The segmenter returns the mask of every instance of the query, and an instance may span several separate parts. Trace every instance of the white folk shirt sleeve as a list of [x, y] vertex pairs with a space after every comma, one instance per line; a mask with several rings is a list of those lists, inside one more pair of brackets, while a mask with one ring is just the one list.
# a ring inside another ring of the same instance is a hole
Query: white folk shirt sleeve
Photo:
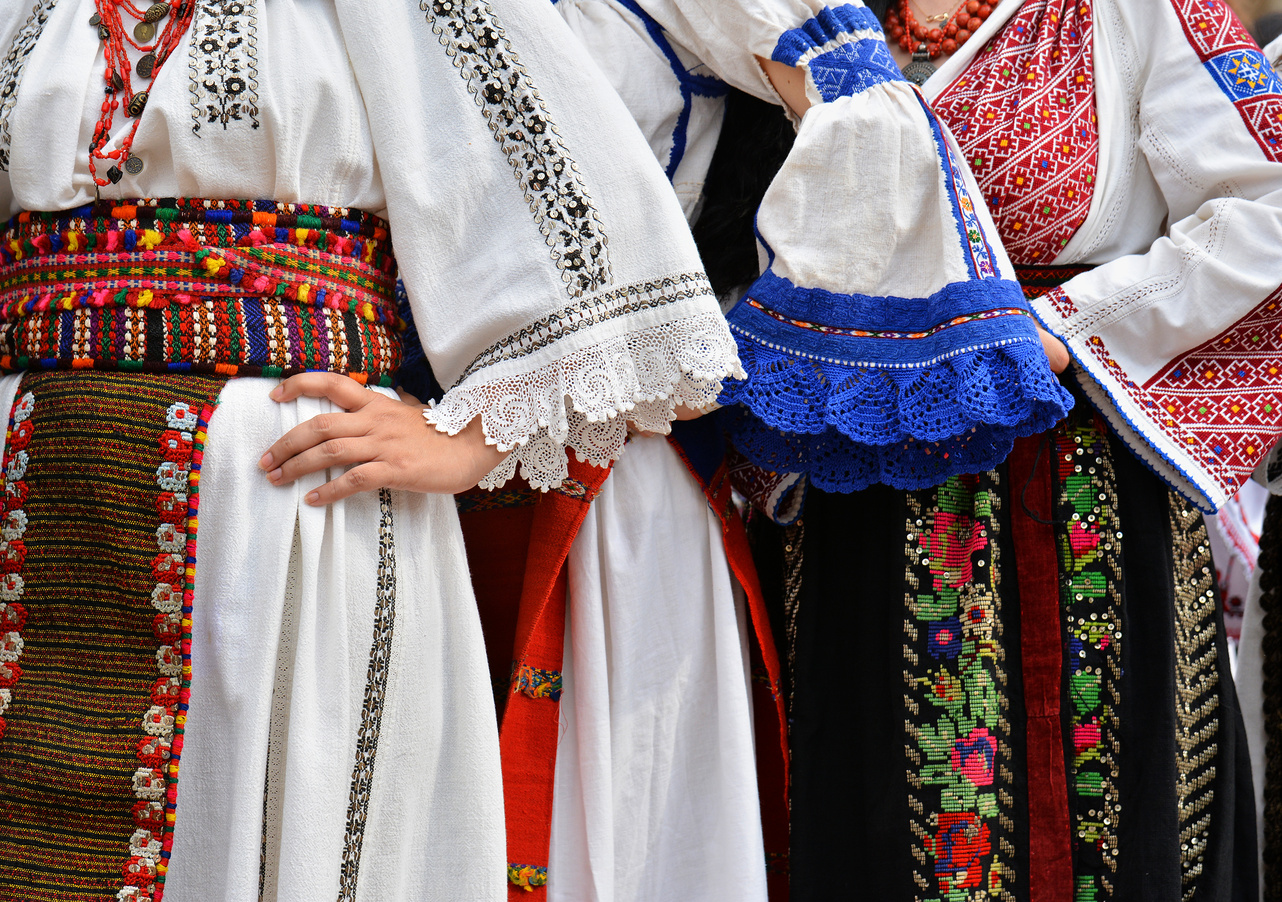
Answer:
[[[1064, 341], [1084, 374], [1083, 388], [1131, 448], [1172, 485], [1208, 512], [1220, 507], [1265, 458], [1282, 433], [1282, 357], [1277, 352], [1282, 305], [1282, 82], [1242, 27], [1218, 4], [1174, 2], [1110, 2], [1096, 3], [1098, 92], [1101, 137], [1099, 187], [1087, 222], [1057, 263], [1102, 263], [1032, 304], [1045, 327]], [[1128, 235], [1161, 235], [1148, 247], [1128, 247]]]

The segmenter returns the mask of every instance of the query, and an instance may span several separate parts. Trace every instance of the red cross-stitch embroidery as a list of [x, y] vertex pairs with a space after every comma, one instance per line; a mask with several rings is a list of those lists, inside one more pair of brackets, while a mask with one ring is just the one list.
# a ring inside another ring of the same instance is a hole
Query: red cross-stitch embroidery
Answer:
[[1234, 49], [1258, 49], [1258, 45], [1223, 0], [1172, 0], [1191, 43], [1203, 62], [1212, 57]]
[[[1282, 97], [1278, 81], [1254, 40], [1224, 0], [1171, 0], [1178, 14], [1187, 37], [1198, 58], [1212, 70], [1228, 68], [1238, 76], [1233, 79], [1232, 91], [1221, 83], [1221, 88], [1234, 104], [1251, 134], [1271, 161], [1282, 161]], [[1258, 74], [1255, 78], [1240, 74], [1253, 67]], [[1244, 67], [1241, 72], [1233, 66]]]
[[[1144, 392], [1165, 415], [1156, 419], [1175, 440], [1183, 443], [1231, 493], [1248, 478], [1282, 430], [1282, 401], [1276, 389], [1282, 379], [1282, 367], [1275, 350], [1277, 337], [1282, 331], [1282, 290], [1278, 291], [1231, 328], [1167, 365], [1143, 386]], [[1132, 392], [1143, 403], [1144, 395]]]
[[947, 87], [931, 106], [953, 131], [977, 179], [1009, 255], [1017, 265], [1047, 263], [1055, 259], [1085, 219], [1091, 202], [1097, 169], [1099, 140], [1095, 101], [1092, 50], [1092, 9], [1090, 0], [1031, 0], [1012, 18], [954, 82]]

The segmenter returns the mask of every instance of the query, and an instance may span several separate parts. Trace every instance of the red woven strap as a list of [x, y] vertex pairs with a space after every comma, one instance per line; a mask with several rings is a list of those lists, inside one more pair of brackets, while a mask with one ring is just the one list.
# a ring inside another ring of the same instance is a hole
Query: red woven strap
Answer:
[[568, 585], [564, 563], [591, 504], [611, 471], [570, 459], [569, 478], [560, 489], [543, 494], [535, 509], [515, 633], [513, 675], [500, 728], [500, 738], [506, 817], [510, 900], [531, 899], [531, 893], [545, 894], [549, 856]]
[[1063, 659], [1057, 558], [1053, 526], [1050, 522], [1054, 510], [1050, 471], [1050, 449], [1040, 450], [1042, 435], [1017, 440], [1008, 465], [1014, 501], [1011, 512], [1019, 591], [1022, 668], [1027, 716], [1027, 748], [1029, 827], [1029, 902], [1072, 902], [1073, 878], [1067, 787], [1061, 717]]

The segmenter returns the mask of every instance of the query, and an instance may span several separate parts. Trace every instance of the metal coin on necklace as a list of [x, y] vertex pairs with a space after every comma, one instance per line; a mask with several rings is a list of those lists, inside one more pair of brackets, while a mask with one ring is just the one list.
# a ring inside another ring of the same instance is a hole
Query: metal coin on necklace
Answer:
[[149, 43], [154, 38], [156, 31], [155, 25], [151, 22], [143, 20], [137, 23], [133, 30], [134, 39], [141, 44]]
[[923, 47], [914, 51], [911, 62], [906, 65], [902, 71], [903, 76], [910, 82], [918, 86], [923, 86], [937, 70], [936, 66], [932, 63], [928, 51]]

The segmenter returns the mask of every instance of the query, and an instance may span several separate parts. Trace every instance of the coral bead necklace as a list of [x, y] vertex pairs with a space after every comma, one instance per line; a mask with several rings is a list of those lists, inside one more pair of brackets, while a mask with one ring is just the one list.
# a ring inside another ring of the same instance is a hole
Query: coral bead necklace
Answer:
[[[142, 160], [131, 154], [131, 149], [149, 94], [148, 89], [134, 91], [132, 78], [134, 74], [144, 81], [152, 81], [181, 41], [194, 16], [195, 0], [176, 0], [155, 2], [141, 10], [129, 0], [95, 0], [96, 12], [89, 21], [103, 43], [106, 63], [104, 74], [105, 96], [89, 146], [89, 167], [96, 189], [121, 181], [125, 170], [135, 176], [143, 170]], [[115, 113], [124, 98], [124, 114], [134, 119], [133, 125], [115, 150], [103, 150], [110, 138]], [[125, 43], [143, 54], [135, 66], [130, 65]], [[97, 161], [110, 163], [105, 178], [97, 174]], [[125, 16], [136, 21], [128, 31], [124, 23]], [[158, 24], [167, 19], [160, 30], [157, 37]]]
[[[886, 17], [886, 33], [889, 40], [897, 42], [904, 51], [912, 53], [912, 60], [904, 69], [904, 76], [915, 84], [923, 85], [937, 69], [932, 61], [944, 54], [951, 54], [964, 44], [992, 13], [1001, 0], [963, 0], [950, 16], [946, 14], [929, 18], [925, 25], [917, 20], [910, 7], [910, 0], [899, 0], [897, 7], [892, 6]], [[942, 22], [940, 26], [930, 27], [931, 22]]]

